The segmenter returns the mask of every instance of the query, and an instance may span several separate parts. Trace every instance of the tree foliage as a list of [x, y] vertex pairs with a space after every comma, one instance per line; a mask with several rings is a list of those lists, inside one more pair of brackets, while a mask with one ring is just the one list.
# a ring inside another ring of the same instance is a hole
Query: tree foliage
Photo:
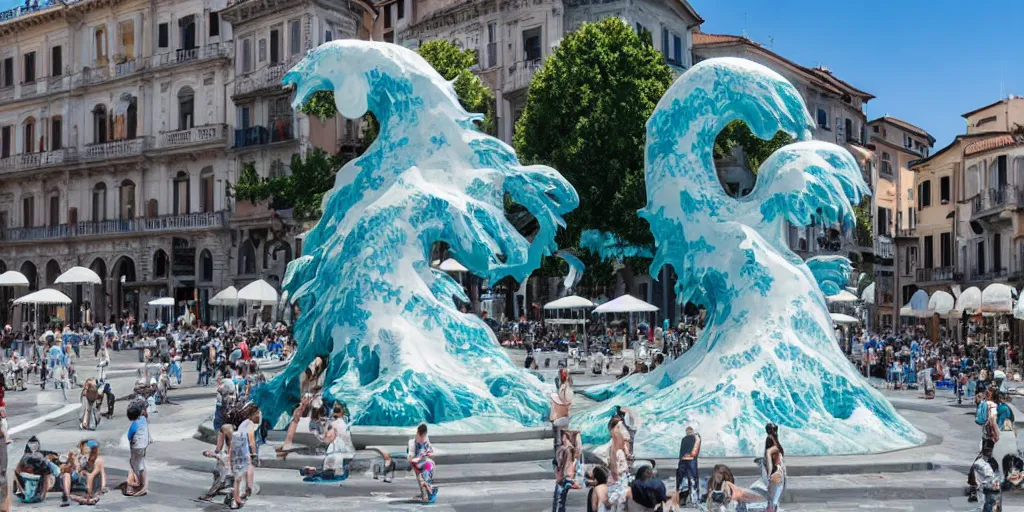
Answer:
[[[622, 19], [611, 17], [596, 23], [586, 23], [566, 37], [533, 77], [523, 113], [516, 125], [514, 145], [520, 159], [527, 162], [547, 164], [556, 169], [575, 187], [581, 199], [580, 206], [566, 217], [567, 227], [558, 236], [559, 247], [577, 247], [582, 230], [593, 229], [614, 233], [625, 242], [641, 245], [653, 243], [649, 227], [636, 213], [646, 202], [644, 171], [645, 122], [674, 78], [663, 56], [640, 38]], [[578, 254], [589, 267], [596, 262], [584, 254]], [[558, 266], [552, 261], [546, 268]]]
[[276, 210], [293, 209], [293, 217], [299, 220], [310, 220], [318, 218], [321, 214], [321, 206], [323, 195], [333, 187], [335, 175], [343, 164], [342, 157], [332, 156], [321, 149], [316, 148], [309, 151], [304, 159], [298, 154], [292, 155], [290, 175], [270, 178], [260, 178], [252, 163], [246, 163], [235, 186], [237, 200], [255, 202], [269, 200], [269, 206]]
[[[469, 69], [476, 64], [477, 54], [471, 50], [463, 50], [446, 40], [435, 40], [424, 43], [417, 51], [444, 79], [452, 81], [461, 104], [468, 112], [481, 113], [485, 116], [478, 126], [484, 132], [492, 135], [496, 133], [495, 114], [495, 96]], [[301, 112], [323, 119], [329, 119], [337, 114], [333, 91], [318, 91], [300, 108]], [[376, 135], [375, 120], [370, 122], [363, 136], [370, 142]]]
[[714, 155], [716, 159], [729, 155], [733, 147], [742, 147], [748, 168], [756, 175], [761, 164], [773, 153], [784, 146], [794, 142], [793, 138], [786, 133], [781, 131], [777, 132], [771, 140], [765, 140], [756, 136], [742, 120], [735, 120], [726, 125], [716, 138], [714, 149]]

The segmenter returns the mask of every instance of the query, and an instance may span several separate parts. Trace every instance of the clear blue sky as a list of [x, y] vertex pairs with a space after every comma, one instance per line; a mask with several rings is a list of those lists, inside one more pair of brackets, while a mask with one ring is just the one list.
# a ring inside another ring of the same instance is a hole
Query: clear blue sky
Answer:
[[942, 0], [867, 0], [863, 2], [772, 0], [689, 0], [704, 20], [702, 32], [743, 35], [745, 29], [747, 37], [800, 64], [810, 66], [821, 64], [828, 66], [837, 77], [875, 96], [865, 107], [869, 119], [889, 114], [925, 129], [937, 139], [936, 149], [945, 146], [958, 134], [964, 133], [965, 124], [961, 114], [998, 100], [1002, 84], [1003, 94], [1024, 95], [1024, 47], [1015, 41], [1015, 27], [1024, 19], [1024, 3], [1019, 0], [982, 0], [964, 1]]

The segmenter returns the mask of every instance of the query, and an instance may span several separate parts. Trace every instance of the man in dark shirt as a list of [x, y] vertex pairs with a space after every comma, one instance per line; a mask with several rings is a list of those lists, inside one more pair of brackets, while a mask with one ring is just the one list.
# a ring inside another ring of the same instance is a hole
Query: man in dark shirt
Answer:
[[677, 491], [680, 491], [680, 503], [685, 504], [689, 500], [696, 502], [699, 498], [698, 458], [701, 446], [701, 439], [692, 427], [686, 427], [686, 436], [681, 440], [679, 456], [680, 460], [677, 468], [676, 481]]
[[659, 509], [668, 499], [665, 485], [661, 479], [653, 476], [652, 467], [644, 465], [637, 470], [635, 481], [631, 484], [632, 500], [638, 504], [648, 509]]

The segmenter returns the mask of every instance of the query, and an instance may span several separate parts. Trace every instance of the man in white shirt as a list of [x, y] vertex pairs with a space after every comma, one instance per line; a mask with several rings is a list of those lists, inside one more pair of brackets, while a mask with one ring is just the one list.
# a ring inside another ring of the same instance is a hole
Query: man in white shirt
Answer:
[[[1001, 491], [1000, 478], [998, 472], [998, 464], [992, 456], [992, 445], [985, 444], [978, 458], [974, 462], [971, 468], [972, 488], [980, 488], [984, 496], [984, 502], [981, 512], [996, 512], [1001, 511]], [[968, 501], [977, 501], [977, 495], [972, 495]]]

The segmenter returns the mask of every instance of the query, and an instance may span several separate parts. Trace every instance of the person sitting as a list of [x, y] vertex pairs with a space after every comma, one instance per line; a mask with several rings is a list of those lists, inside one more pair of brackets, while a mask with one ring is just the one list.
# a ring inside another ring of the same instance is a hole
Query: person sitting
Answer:
[[733, 504], [757, 502], [765, 499], [760, 495], [754, 492], [737, 486], [733, 475], [727, 466], [719, 464], [713, 468], [712, 475], [708, 481], [708, 492], [706, 506], [707, 512], [725, 512], [731, 510]]
[[15, 494], [24, 503], [39, 503], [45, 500], [47, 492], [55, 486], [60, 470], [48, 457], [49, 453], [42, 451], [38, 440], [34, 435], [26, 445], [24, 454], [15, 469]]
[[663, 482], [660, 478], [656, 477], [652, 466], [643, 465], [637, 469], [634, 480], [630, 486], [631, 490], [630, 497], [633, 503], [630, 503], [629, 510], [636, 510], [645, 512], [667, 510], [671, 507], [671, 502]]
[[328, 446], [321, 470], [311, 466], [304, 467], [300, 471], [304, 481], [344, 481], [349, 475], [349, 464], [355, 455], [355, 449], [351, 439], [351, 434], [348, 424], [349, 416], [343, 404], [335, 403], [332, 410], [332, 420], [328, 423], [323, 431], [316, 431], [317, 438]]

